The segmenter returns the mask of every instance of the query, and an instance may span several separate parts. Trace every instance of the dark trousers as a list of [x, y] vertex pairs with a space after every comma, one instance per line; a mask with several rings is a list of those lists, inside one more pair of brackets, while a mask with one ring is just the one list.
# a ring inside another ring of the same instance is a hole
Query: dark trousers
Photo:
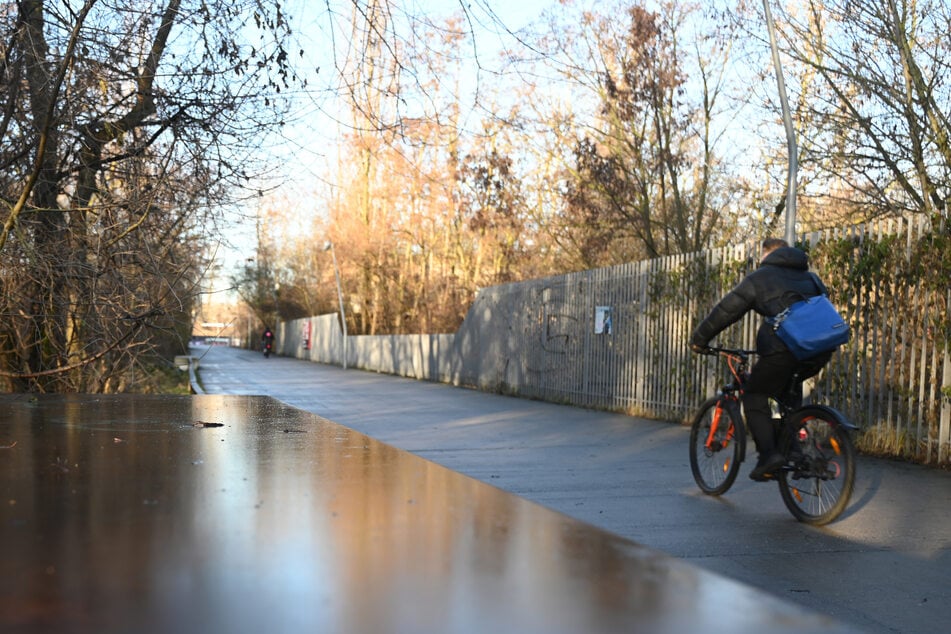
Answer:
[[[769, 398], [783, 402], [792, 407], [800, 406], [802, 399], [802, 381], [816, 375], [825, 365], [831, 357], [832, 352], [804, 361], [799, 361], [791, 353], [784, 351], [761, 356], [751, 369], [750, 376], [746, 383], [742, 399], [747, 422], [759, 453], [764, 455], [775, 450], [776, 440], [776, 430], [771, 418]], [[797, 375], [795, 385], [791, 385], [794, 375]]]

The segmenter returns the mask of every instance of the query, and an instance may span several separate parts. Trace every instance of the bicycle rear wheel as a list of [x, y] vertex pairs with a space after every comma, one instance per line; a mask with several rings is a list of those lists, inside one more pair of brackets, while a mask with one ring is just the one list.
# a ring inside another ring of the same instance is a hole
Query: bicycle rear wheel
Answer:
[[692, 422], [689, 449], [690, 464], [694, 479], [701, 490], [708, 495], [721, 495], [731, 487], [737, 476], [742, 458], [742, 444], [745, 439], [745, 431], [742, 421], [735, 420], [728, 407], [724, 407], [720, 397], [712, 397], [703, 404]]
[[776, 474], [781, 495], [788, 509], [797, 520], [812, 525], [823, 525], [837, 518], [845, 509], [850, 499], [854, 485], [855, 473], [855, 449], [847, 430], [828, 416], [820, 414], [805, 417], [791, 429], [785, 440], [785, 454], [792, 464]]

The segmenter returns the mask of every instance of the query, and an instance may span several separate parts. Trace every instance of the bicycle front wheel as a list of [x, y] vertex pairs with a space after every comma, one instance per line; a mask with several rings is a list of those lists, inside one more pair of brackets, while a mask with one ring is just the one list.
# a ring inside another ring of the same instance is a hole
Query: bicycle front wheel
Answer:
[[855, 478], [855, 450], [847, 429], [821, 414], [804, 417], [785, 438], [785, 454], [792, 464], [776, 474], [782, 499], [793, 516], [799, 521], [813, 525], [823, 525], [835, 519], [844, 511], [851, 497]]
[[736, 420], [723, 401], [724, 397], [712, 397], [703, 404], [693, 420], [691, 427], [689, 453], [691, 469], [696, 483], [703, 492], [709, 495], [721, 495], [731, 487], [737, 476], [742, 458], [742, 442], [745, 438], [745, 432], [742, 421]]

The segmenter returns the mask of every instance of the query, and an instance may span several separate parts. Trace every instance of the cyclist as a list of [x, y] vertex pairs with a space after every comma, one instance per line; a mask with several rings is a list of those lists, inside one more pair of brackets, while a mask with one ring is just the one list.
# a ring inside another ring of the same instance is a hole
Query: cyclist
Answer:
[[[742, 318], [750, 309], [767, 318], [773, 317], [801, 299], [827, 293], [827, 289], [818, 276], [810, 272], [807, 254], [778, 238], [768, 238], [763, 241], [759, 267], [749, 274], [720, 301], [697, 327], [690, 338], [690, 347], [695, 352], [702, 352], [716, 335]], [[802, 381], [817, 374], [831, 358], [831, 351], [803, 361], [798, 361], [773, 331], [771, 325], [764, 320], [757, 333], [756, 346], [758, 360], [752, 367], [742, 398], [744, 412], [759, 455], [757, 463], [749, 477], [757, 481], [767, 480], [785, 461], [776, 448], [776, 431], [772, 420], [769, 398], [780, 400], [784, 397], [794, 374], [798, 374], [794, 398], [802, 402]], [[798, 406], [798, 401], [787, 405]]]
[[264, 348], [265, 355], [268, 355], [273, 345], [274, 339], [274, 335], [272, 331], [269, 327], [266, 327], [262, 335], [262, 344]]

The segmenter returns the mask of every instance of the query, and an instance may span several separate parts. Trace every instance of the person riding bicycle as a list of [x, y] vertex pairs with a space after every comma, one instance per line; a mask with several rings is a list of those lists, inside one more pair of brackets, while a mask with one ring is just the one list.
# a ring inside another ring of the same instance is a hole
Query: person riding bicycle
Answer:
[[[720, 301], [697, 327], [690, 338], [690, 349], [701, 354], [713, 338], [752, 310], [768, 319], [775, 316], [800, 299], [828, 293], [818, 276], [810, 272], [807, 253], [778, 238], [768, 238], [763, 241], [760, 265], [727, 294]], [[755, 481], [765, 481], [786, 461], [776, 448], [776, 432], [768, 399], [783, 400], [794, 374], [798, 375], [794, 389], [797, 402], [802, 399], [802, 381], [816, 375], [830, 359], [832, 352], [824, 353], [804, 361], [797, 360], [773, 330], [772, 326], [764, 320], [757, 333], [756, 346], [758, 360], [751, 369], [742, 398], [745, 415], [759, 454], [757, 464], [749, 475]], [[786, 403], [797, 407], [800, 403]]]

